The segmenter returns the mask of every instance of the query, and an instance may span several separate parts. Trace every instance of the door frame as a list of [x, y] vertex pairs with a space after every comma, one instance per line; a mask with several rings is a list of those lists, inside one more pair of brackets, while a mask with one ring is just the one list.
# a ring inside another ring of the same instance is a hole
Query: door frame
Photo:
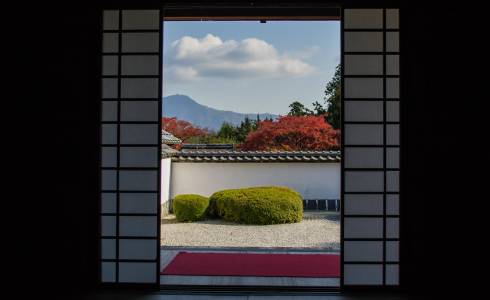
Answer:
[[[163, 50], [163, 18], [185, 19], [196, 18], [204, 15], [213, 19], [242, 20], [259, 20], [263, 19], [284, 20], [330, 20], [339, 19], [341, 23], [341, 45], [342, 91], [344, 91], [344, 55], [343, 18], [341, 17], [346, 6], [342, 0], [328, 4], [320, 5], [314, 4], [310, 5], [294, 4], [289, 3], [279, 6], [277, 4], [269, 6], [250, 5], [246, 4], [242, 5], [216, 6], [208, 5], [203, 2], [203, 6], [192, 6], [177, 4], [164, 4], [158, 8], [160, 12], [160, 44], [162, 48], [159, 54], [160, 60], [159, 72], [160, 78], [159, 96], [160, 100], [159, 109], [159, 117], [162, 112], [162, 102]], [[345, 286], [343, 282], [344, 270], [343, 260], [344, 256], [344, 174], [344, 113], [343, 96], [342, 94], [341, 117], [342, 151], [341, 172], [341, 238], [341, 279], [340, 288], [298, 288], [294, 287], [286, 288], [276, 287], [272, 288], [256, 287], [228, 287], [224, 289], [214, 286], [199, 287], [189, 286], [168, 287], [172, 289], [187, 290], [191, 288], [214, 291], [221, 290], [248, 290], [315, 291], [340, 291], [360, 289], [399, 289], [399, 284], [395, 286], [375, 285]], [[158, 271], [157, 278], [157, 284], [134, 284], [118, 283], [110, 284], [104, 283], [103, 286], [124, 287], [149, 289], [161, 289]], [[111, 9], [123, 10], [124, 9], [133, 10], [133, 7], [111, 7]], [[338, 17], [325, 17], [326, 14], [332, 14], [338, 11]], [[355, 7], [356, 8], [381, 8], [375, 5], [371, 6]], [[157, 253], [158, 266], [160, 264], [160, 249]], [[386, 199], [384, 199], [384, 215], [386, 218]], [[161, 217], [161, 208], [158, 204], [158, 217]], [[158, 239], [161, 235], [160, 228], [158, 225]], [[160, 202], [160, 187], [158, 187], [158, 198]], [[159, 159], [158, 169], [161, 170], [161, 163]], [[158, 182], [160, 182], [160, 172], [158, 172]], [[158, 132], [161, 133], [161, 121]], [[99, 210], [102, 205], [99, 198]], [[401, 253], [401, 238], [399, 249]], [[100, 263], [98, 275], [100, 277]], [[99, 242], [99, 255], [101, 252]], [[159, 250], [161, 244], [157, 243]], [[235, 14], [240, 10], [240, 15]], [[99, 237], [100, 235], [100, 223], [99, 225]], [[401, 259], [397, 263], [401, 265]], [[400, 153], [402, 147], [400, 142]], [[400, 188], [400, 199], [402, 192]], [[398, 215], [401, 216], [401, 209]], [[159, 154], [161, 149], [159, 144]], [[385, 260], [382, 265], [385, 266]]]

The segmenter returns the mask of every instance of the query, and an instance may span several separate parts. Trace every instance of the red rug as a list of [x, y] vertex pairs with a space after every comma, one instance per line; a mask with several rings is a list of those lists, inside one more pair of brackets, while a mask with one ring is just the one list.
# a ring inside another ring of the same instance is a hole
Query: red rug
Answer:
[[163, 275], [182, 275], [205, 276], [269, 276], [292, 277], [340, 277], [340, 256], [333, 254], [262, 254], [240, 253], [198, 253], [180, 252], [161, 273]]

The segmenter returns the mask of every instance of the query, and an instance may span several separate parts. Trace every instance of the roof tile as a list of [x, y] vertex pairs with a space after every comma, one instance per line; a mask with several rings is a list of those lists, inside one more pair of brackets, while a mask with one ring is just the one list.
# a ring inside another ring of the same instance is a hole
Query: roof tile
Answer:
[[181, 152], [176, 156], [172, 157], [172, 161], [177, 162], [217, 162], [221, 163], [244, 162], [304, 162], [315, 163], [336, 162], [340, 162], [341, 158], [340, 151], [253, 151], [231, 150], [219, 150], [217, 149], [212, 151], [209, 149], [203, 151], [196, 149], [197, 150]]

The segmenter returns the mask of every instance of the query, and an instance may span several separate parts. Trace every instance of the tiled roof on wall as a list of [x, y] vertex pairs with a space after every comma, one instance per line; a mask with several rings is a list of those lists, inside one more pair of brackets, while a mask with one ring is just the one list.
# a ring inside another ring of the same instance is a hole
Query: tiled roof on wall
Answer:
[[229, 163], [236, 162], [238, 163], [255, 162], [253, 163], [262, 162], [266, 163], [279, 162], [328, 163], [340, 162], [341, 158], [340, 151], [258, 151], [246, 151], [228, 150], [204, 151], [194, 150], [196, 151], [181, 152], [172, 156], [172, 161], [175, 162], [196, 162], [194, 163], [217, 162]]
[[162, 149], [161, 158], [169, 158], [180, 153], [178, 150], [176, 150], [165, 144], [162, 144]]
[[219, 150], [235, 150], [235, 145], [233, 144], [195, 144], [183, 143], [181, 147], [181, 152], [195, 151], [199, 150], [200, 151], [211, 151], [211, 152]]
[[162, 144], [171, 145], [178, 144], [182, 143], [182, 141], [169, 132], [166, 131], [162, 129], [162, 134], [161, 136], [162, 140]]

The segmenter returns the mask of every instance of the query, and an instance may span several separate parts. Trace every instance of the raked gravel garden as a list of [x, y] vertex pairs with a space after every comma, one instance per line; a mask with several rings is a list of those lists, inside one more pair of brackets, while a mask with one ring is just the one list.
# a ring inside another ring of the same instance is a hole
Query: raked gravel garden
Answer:
[[175, 215], [169, 215], [162, 219], [161, 230], [161, 245], [165, 247], [198, 247], [227, 248], [233, 247], [242, 248], [290, 248], [320, 249], [337, 252], [340, 248], [340, 237], [339, 214], [325, 211], [304, 212], [302, 197], [298, 192], [288, 187], [280, 186], [262, 186], [218, 191], [209, 197], [194, 194], [178, 195], [173, 200], [173, 211]]
[[331, 251], [340, 251], [340, 222], [338, 213], [322, 212], [309, 212], [305, 211], [302, 222], [287, 224], [263, 225], [255, 225], [239, 224], [216, 219], [192, 222], [178, 222], [173, 214], [162, 218], [161, 233], [161, 246], [184, 247], [208, 247], [212, 248], [219, 247], [286, 248], [325, 249]]

